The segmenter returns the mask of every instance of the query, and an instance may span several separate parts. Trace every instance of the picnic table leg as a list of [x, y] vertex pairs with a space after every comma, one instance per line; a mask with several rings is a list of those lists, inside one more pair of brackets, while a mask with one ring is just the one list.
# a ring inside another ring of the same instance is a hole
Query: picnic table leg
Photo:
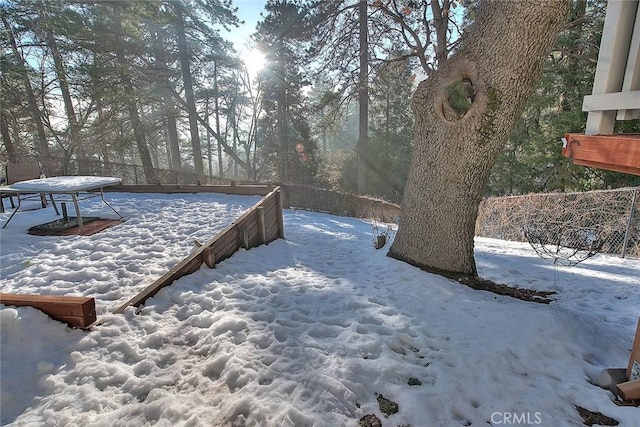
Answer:
[[79, 207], [77, 197], [77, 193], [72, 193], [72, 198], [76, 212], [76, 215], [80, 234], [83, 235], [84, 233], [84, 229]]
[[60, 215], [60, 213], [54, 199], [53, 194], [54, 193], [49, 193], [51, 203], [52, 203], [54, 210], [56, 214], [56, 215]]
[[18, 204], [17, 206], [12, 213], [5, 224], [1, 227], [4, 229], [8, 224], [14, 216], [18, 211], [20, 207], [21, 203], [21, 198], [19, 193], [16, 193], [16, 196], [18, 200]]
[[104, 195], [103, 188], [100, 188], [100, 192], [102, 201], [113, 211], [121, 218], [125, 218], [119, 212], [115, 210], [112, 205], [111, 205], [104, 199]]

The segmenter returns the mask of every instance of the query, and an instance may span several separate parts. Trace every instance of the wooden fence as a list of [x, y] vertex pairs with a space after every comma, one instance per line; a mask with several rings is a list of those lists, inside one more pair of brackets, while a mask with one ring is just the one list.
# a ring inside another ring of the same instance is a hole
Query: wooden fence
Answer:
[[116, 186], [105, 187], [104, 192], [111, 192], [146, 193], [219, 193], [237, 195], [254, 195], [265, 196], [274, 190], [275, 186], [270, 184], [260, 184], [238, 185], [232, 180], [230, 184], [214, 185], [206, 185], [194, 184], [184, 185], [172, 184], [130, 185], [124, 184]]
[[286, 184], [282, 186], [284, 195], [284, 205], [288, 208], [300, 208], [320, 212], [324, 212], [344, 216], [372, 219], [390, 223], [398, 221], [400, 214], [400, 208], [398, 205], [370, 197], [363, 196], [332, 190], [310, 187], [310, 186]]
[[209, 268], [214, 268], [215, 264], [229, 257], [241, 248], [247, 249], [268, 243], [279, 238], [284, 238], [284, 229], [282, 207], [282, 195], [279, 187], [275, 187], [248, 211], [217, 235], [196, 249], [187, 257], [133, 298], [121, 306], [114, 312], [121, 314], [130, 306], [138, 307], [161, 289], [179, 278], [192, 273], [199, 269], [204, 262]]

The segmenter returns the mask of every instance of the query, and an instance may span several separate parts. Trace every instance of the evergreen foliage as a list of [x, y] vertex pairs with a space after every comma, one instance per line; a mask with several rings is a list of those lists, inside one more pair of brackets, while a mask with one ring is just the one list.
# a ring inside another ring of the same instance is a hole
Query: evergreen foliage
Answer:
[[299, 2], [287, 0], [269, 0], [265, 8], [267, 13], [259, 24], [255, 37], [258, 46], [265, 54], [267, 63], [264, 70], [259, 77], [263, 89], [262, 108], [264, 115], [259, 123], [258, 132], [260, 136], [262, 155], [270, 169], [270, 178], [283, 182], [302, 183], [310, 184], [316, 182], [319, 164], [316, 139], [311, 136], [311, 130], [307, 116], [308, 111], [304, 89], [308, 84], [302, 71], [305, 56], [302, 48], [308, 37], [306, 22], [306, 11]]
[[[561, 154], [561, 139], [565, 133], [584, 133], [587, 115], [582, 110], [583, 96], [591, 94], [607, 2], [600, 0], [574, 0], [570, 22], [566, 29], [558, 36], [554, 50], [547, 59], [544, 74], [506, 146], [504, 151], [494, 166], [486, 192], [489, 195], [505, 195], [557, 191], [579, 191], [620, 187], [630, 185], [640, 185], [639, 177], [575, 165]], [[628, 133], [640, 133], [640, 121], [617, 122], [618, 129]]]

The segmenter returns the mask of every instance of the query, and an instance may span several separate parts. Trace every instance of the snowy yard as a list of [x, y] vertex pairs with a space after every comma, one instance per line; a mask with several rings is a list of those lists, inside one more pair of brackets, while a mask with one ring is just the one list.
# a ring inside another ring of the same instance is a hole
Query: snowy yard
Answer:
[[[626, 367], [640, 308], [640, 261], [599, 255], [573, 267], [556, 267], [539, 258], [528, 244], [477, 238], [476, 255], [481, 276], [510, 285], [557, 292], [551, 305], [536, 304], [474, 290], [386, 257], [386, 249], [374, 250], [371, 224], [362, 220], [294, 210], [285, 211], [285, 240], [238, 253], [211, 270], [205, 267], [161, 290], [137, 315], [132, 307], [123, 316], [109, 313], [157, 278], [193, 249], [193, 241], [210, 239], [260, 198], [216, 195], [157, 195], [108, 193], [107, 198], [128, 220], [91, 237], [38, 237], [25, 235], [27, 227], [53, 219], [52, 208], [18, 214], [1, 234], [0, 292], [86, 295], [95, 297], [99, 316], [105, 322], [90, 332], [70, 329], [31, 308], [1, 308], [0, 313], [1, 337], [1, 421], [3, 425], [173, 426], [178, 425], [355, 426], [365, 414], [375, 414], [385, 426], [468, 426], [505, 425], [505, 417], [524, 413], [532, 424], [547, 426], [583, 425], [575, 405], [613, 417], [623, 426], [640, 426], [640, 408], [615, 406], [611, 393], [588, 383], [607, 367]], [[379, 410], [379, 395], [398, 403], [398, 412], [387, 417]], [[97, 201], [83, 206], [83, 212], [104, 212]]]

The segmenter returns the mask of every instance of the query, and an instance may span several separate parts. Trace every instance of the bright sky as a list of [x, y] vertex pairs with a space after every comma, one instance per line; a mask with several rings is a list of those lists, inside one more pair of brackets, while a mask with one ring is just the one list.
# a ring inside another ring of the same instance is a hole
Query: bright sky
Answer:
[[260, 14], [264, 9], [264, 5], [266, 4], [266, 0], [234, 0], [233, 5], [238, 8], [237, 15], [240, 20], [246, 22], [226, 36], [227, 38], [233, 42], [237, 50], [240, 51], [244, 49], [244, 45], [248, 40], [250, 35], [255, 31], [257, 22], [261, 19]]
[[257, 23], [261, 18], [259, 13], [263, 12], [266, 0], [234, 0], [234, 6], [238, 7], [237, 15], [239, 19], [245, 23], [235, 29], [230, 33], [225, 35], [226, 38], [233, 42], [237, 51], [241, 53], [242, 58], [246, 65], [250, 75], [254, 76], [264, 65], [264, 55], [257, 51], [247, 46], [251, 34], [255, 32]]

